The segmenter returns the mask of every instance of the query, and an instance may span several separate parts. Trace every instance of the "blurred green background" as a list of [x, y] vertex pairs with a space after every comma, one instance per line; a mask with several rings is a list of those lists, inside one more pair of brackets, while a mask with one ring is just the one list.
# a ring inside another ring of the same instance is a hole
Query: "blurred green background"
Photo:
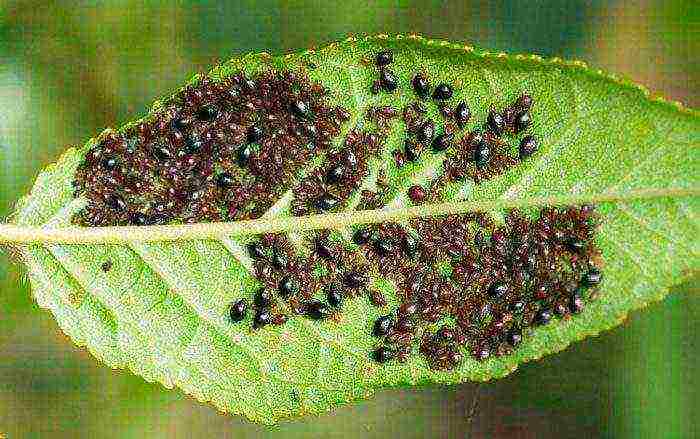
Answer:
[[[583, 1], [579, 0], [483, 1], [269, 1], [196, 2], [76, 1], [0, 1], [0, 218], [8, 215], [15, 199], [28, 191], [39, 169], [56, 159], [66, 145], [79, 144], [108, 126], [116, 126], [144, 112], [151, 100], [170, 92], [194, 72], [206, 70], [218, 60], [246, 51], [280, 52], [321, 45], [349, 34], [417, 32], [432, 37], [463, 41], [488, 49], [585, 59], [593, 66], [628, 76], [659, 94], [697, 108], [700, 103], [700, 3], [696, 1]], [[563, 353], [524, 366], [510, 377], [492, 384], [381, 391], [374, 399], [338, 409], [327, 415], [287, 422], [275, 428], [253, 425], [240, 418], [222, 415], [176, 391], [169, 391], [122, 371], [110, 371], [67, 340], [48, 313], [35, 306], [19, 269], [0, 254], [0, 436], [15, 437], [262, 437], [463, 437], [567, 438], [572, 437], [650, 438], [698, 438], [698, 344], [700, 304], [697, 279], [677, 288], [665, 301], [631, 315], [625, 324], [599, 337], [576, 344]], [[475, 396], [478, 404], [472, 423], [468, 415]]]

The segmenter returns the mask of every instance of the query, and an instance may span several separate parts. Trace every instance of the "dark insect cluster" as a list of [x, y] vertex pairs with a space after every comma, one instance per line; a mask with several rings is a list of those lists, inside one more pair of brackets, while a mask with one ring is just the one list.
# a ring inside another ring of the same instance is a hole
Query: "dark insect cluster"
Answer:
[[373, 355], [377, 361], [406, 360], [416, 345], [434, 369], [450, 369], [456, 367], [467, 354], [479, 360], [510, 353], [520, 342], [530, 327], [547, 324], [553, 317], [564, 318], [582, 311], [585, 302], [594, 298], [595, 287], [601, 282], [600, 253], [593, 240], [598, 222], [591, 206], [565, 208], [545, 208], [534, 219], [514, 210], [507, 215], [505, 224], [497, 225], [487, 214], [475, 213], [412, 221], [410, 229], [394, 224], [383, 224], [361, 228], [355, 234], [355, 242], [364, 249], [366, 257], [382, 276], [393, 279], [401, 305], [391, 314], [383, 316], [374, 323], [373, 335], [381, 341]]
[[[433, 86], [427, 74], [420, 71], [414, 75], [410, 85], [418, 99], [404, 107], [402, 112], [403, 120], [406, 124], [407, 136], [402, 148], [394, 151], [393, 155], [398, 168], [409, 162], [417, 162], [426, 153], [446, 153], [447, 157], [444, 163], [444, 173], [428, 189], [413, 187], [409, 190], [409, 197], [416, 205], [428, 199], [435, 199], [439, 190], [444, 184], [469, 178], [477, 183], [495, 176], [534, 154], [538, 148], [538, 140], [532, 135], [525, 135], [519, 141], [518, 152], [513, 156], [509, 139], [527, 131], [532, 123], [530, 111], [533, 104], [532, 97], [527, 94], [521, 95], [517, 100], [500, 112], [492, 108], [489, 112], [482, 129], [475, 129], [460, 137], [459, 132], [465, 128], [472, 117], [471, 109], [465, 101], [453, 102], [454, 89], [451, 84], [443, 82]], [[428, 115], [428, 105], [435, 105], [443, 119], [437, 120]]]
[[379, 71], [379, 77], [372, 85], [371, 89], [374, 94], [378, 94], [380, 90], [391, 93], [395, 91], [398, 86], [398, 82], [393, 70], [389, 67], [393, 60], [393, 53], [388, 50], [377, 53], [375, 60], [375, 64]]
[[[312, 251], [307, 257], [295, 256], [292, 247], [282, 235], [268, 235], [249, 245], [250, 256], [255, 260], [256, 276], [263, 286], [254, 293], [252, 300], [255, 310], [252, 326], [258, 328], [272, 322], [284, 323], [287, 317], [278, 305], [281, 300], [292, 313], [316, 320], [340, 315], [345, 300], [364, 295], [372, 305], [385, 309], [388, 300], [370, 284], [373, 276], [391, 279], [399, 305], [393, 311], [381, 315], [368, 331], [378, 341], [371, 357], [379, 362], [406, 361], [417, 348], [433, 369], [445, 370], [457, 367], [467, 355], [479, 360], [512, 353], [532, 327], [545, 325], [555, 318], [567, 318], [582, 311], [587, 302], [594, 299], [602, 278], [600, 253], [594, 242], [597, 220], [593, 207], [543, 208], [535, 218], [517, 210], [509, 211], [503, 224], [498, 224], [488, 215], [480, 212], [411, 221], [409, 225], [385, 223], [360, 227], [352, 235], [352, 244], [331, 238], [327, 230], [315, 234], [309, 244]], [[241, 301], [232, 304], [231, 320], [239, 321]]]
[[[248, 254], [254, 262], [255, 274], [261, 285], [253, 292], [251, 301], [253, 310], [252, 321], [252, 328], [257, 329], [270, 324], [282, 325], [287, 321], [289, 312], [299, 315], [313, 315], [328, 314], [328, 307], [319, 308], [312, 294], [319, 288], [323, 280], [315, 277], [309, 270], [304, 258], [296, 255], [290, 243], [284, 235], [264, 235], [260, 240], [252, 242], [247, 245]], [[240, 300], [231, 305], [233, 310], [240, 301], [248, 302], [245, 298]], [[236, 322], [244, 320], [245, 316], [235, 320], [232, 316], [232, 321]]]
[[[393, 152], [397, 163], [400, 167], [405, 161], [418, 162], [424, 151], [431, 150], [436, 154], [447, 150], [453, 146], [458, 131], [465, 127], [471, 116], [471, 111], [467, 103], [463, 101], [458, 102], [453, 108], [450, 102], [453, 98], [454, 92], [452, 85], [444, 82], [437, 84], [433, 89], [427, 74], [423, 72], [415, 73], [411, 83], [413, 91], [419, 99], [404, 107], [403, 112], [403, 119], [406, 125], [408, 135], [403, 146], [403, 150]], [[427, 115], [430, 102], [438, 107], [442, 120], [434, 120]], [[432, 100], [428, 101], [429, 96]]]
[[446, 181], [458, 181], [469, 178], [477, 183], [495, 177], [535, 153], [538, 148], [538, 142], [533, 135], [524, 135], [519, 142], [518, 153], [514, 155], [510, 152], [512, 148], [507, 137], [515, 137], [527, 131], [531, 125], [530, 110], [534, 101], [529, 95], [523, 94], [517, 100], [500, 112], [492, 108], [489, 112], [483, 129], [475, 129], [465, 135], [448, 154], [444, 166], [444, 174], [437, 186]]
[[[369, 159], [378, 157], [381, 151], [388, 132], [390, 128], [390, 122], [398, 116], [397, 110], [389, 106], [373, 107], [368, 108], [367, 119], [375, 125], [375, 129], [368, 129], [364, 131], [353, 129], [346, 135], [343, 145], [338, 149], [331, 151], [322, 165], [315, 168], [294, 188], [294, 199], [292, 203], [292, 214], [298, 216], [331, 211], [344, 207], [347, 200], [359, 187], [364, 179], [369, 175]], [[380, 195], [364, 190], [362, 204], [369, 208], [380, 205]]]
[[[370, 288], [368, 274], [368, 264], [351, 249], [332, 239], [327, 231], [321, 231], [313, 236], [307, 246], [312, 250], [309, 255], [303, 256], [295, 254], [292, 246], [284, 235], [265, 235], [259, 240], [248, 244], [248, 252], [254, 263], [255, 275], [261, 286], [253, 292], [251, 301], [254, 309], [252, 326], [255, 330], [269, 323], [282, 324], [286, 322], [289, 313], [306, 317], [313, 320], [324, 320], [338, 315], [344, 302], [348, 299], [365, 294], [373, 304], [377, 299], [372, 297], [378, 293]], [[231, 320], [236, 323], [245, 319], [245, 311], [232, 313], [242, 303], [248, 304], [248, 299], [240, 299], [231, 305]], [[258, 319], [259, 315], [271, 317], [268, 319]]]
[[292, 212], [296, 217], [313, 213], [321, 213], [334, 210], [343, 206], [352, 193], [357, 189], [365, 177], [369, 174], [368, 159], [379, 152], [381, 143], [379, 138], [375, 133], [353, 130], [346, 136], [342, 150], [330, 152], [325, 163], [311, 171], [294, 189], [294, 199], [292, 203]]
[[[294, 187], [290, 213], [297, 216], [335, 211], [344, 208], [370, 174], [370, 163], [381, 156], [394, 121], [401, 116], [406, 127], [406, 141], [392, 154], [398, 166], [419, 161], [423, 155], [445, 153], [443, 173], [427, 186], [414, 185], [407, 190], [410, 200], [417, 204], [437, 200], [443, 184], [468, 178], [478, 183], [497, 175], [538, 151], [538, 140], [530, 134], [532, 98], [525, 93], [501, 111], [492, 108], [479, 128], [464, 132], [473, 115], [466, 101], [457, 101], [452, 83], [433, 81], [421, 70], [409, 82], [416, 99], [401, 109], [390, 106], [369, 106], [364, 123], [349, 128], [341, 145], [332, 143], [351, 116], [346, 109], [326, 104], [327, 90], [300, 73], [268, 71], [250, 77], [241, 73], [219, 81], [205, 78], [183, 90], [147, 121], [104, 137], [86, 155], [75, 176], [76, 195], [84, 195], [89, 202], [73, 221], [90, 226], [236, 220], [260, 217], [295, 182], [312, 161], [320, 159]], [[480, 212], [357, 227], [348, 243], [339, 232], [321, 231], [309, 235], [302, 252], [283, 234], [266, 234], [246, 245], [259, 286], [227, 307], [228, 320], [239, 325], [248, 322], [255, 331], [269, 325], [281, 325], [294, 315], [313, 320], [340, 320], [345, 302], [362, 296], [382, 313], [366, 330], [377, 341], [370, 355], [376, 362], [405, 361], [417, 351], [436, 370], [454, 369], [469, 356], [481, 361], [513, 352], [533, 328], [580, 312], [596, 295], [602, 279], [600, 250], [595, 245], [597, 218], [592, 206], [544, 208], [537, 212], [509, 211], [502, 222]], [[393, 52], [381, 51], [373, 61], [379, 75], [371, 90], [393, 94], [400, 86], [392, 69]], [[392, 190], [383, 167], [377, 173], [376, 190], [362, 189], [356, 209], [378, 209], [385, 205]], [[372, 280], [382, 278], [393, 286], [398, 305], [390, 310], [387, 298]], [[101, 266], [106, 273], [113, 267], [109, 260]]]
[[326, 90], [318, 83], [311, 82], [302, 73], [268, 71], [249, 78], [241, 72], [218, 82], [205, 77], [195, 85], [189, 85], [148, 121], [129, 128], [122, 133], [110, 133], [88, 152], [75, 177], [76, 195], [86, 195], [89, 204], [73, 220], [79, 224], [95, 226], [112, 225], [141, 225], [183, 222], [217, 221], [256, 218], [269, 208], [294, 180], [296, 173], [315, 156], [329, 149], [332, 138], [340, 134], [341, 125], [350, 118], [348, 112], [340, 107], [331, 107], [325, 103]]

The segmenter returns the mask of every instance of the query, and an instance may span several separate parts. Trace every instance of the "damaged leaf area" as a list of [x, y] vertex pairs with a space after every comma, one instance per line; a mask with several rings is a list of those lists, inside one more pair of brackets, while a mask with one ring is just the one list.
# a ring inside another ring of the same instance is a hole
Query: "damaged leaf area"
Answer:
[[368, 397], [377, 389], [396, 386], [487, 380], [507, 375], [523, 362], [539, 358], [618, 324], [628, 313], [664, 296], [671, 287], [697, 274], [700, 119], [696, 111], [649, 97], [644, 89], [574, 62], [480, 52], [468, 47], [416, 37], [377, 37], [337, 42], [319, 50], [274, 57], [263, 54], [235, 58], [204, 75], [198, 75], [175, 94], [156, 103], [148, 115], [117, 130], [107, 130], [81, 148], [71, 149], [40, 175], [30, 195], [20, 201], [10, 224], [0, 226], [0, 240], [26, 265], [37, 302], [51, 311], [70, 338], [112, 368], [127, 368], [146, 379], [179, 389], [224, 411], [265, 423], [326, 410], [339, 404]]

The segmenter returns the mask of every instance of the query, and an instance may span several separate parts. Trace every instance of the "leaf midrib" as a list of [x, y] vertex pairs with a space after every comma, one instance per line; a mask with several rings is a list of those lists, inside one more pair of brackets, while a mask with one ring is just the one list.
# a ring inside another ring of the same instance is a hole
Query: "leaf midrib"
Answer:
[[464, 213], [468, 212], [543, 206], [642, 200], [675, 197], [691, 197], [700, 195], [700, 187], [654, 188], [638, 189], [622, 192], [607, 191], [595, 194], [560, 195], [517, 199], [501, 199], [478, 201], [449, 202], [397, 209], [344, 212], [296, 217], [265, 218], [232, 222], [145, 226], [86, 227], [47, 228], [0, 224], [0, 243], [14, 244], [31, 243], [98, 244], [112, 244], [138, 242], [178, 241], [200, 239], [214, 239], [225, 236], [238, 236], [324, 229], [334, 229], [361, 224], [368, 224]]

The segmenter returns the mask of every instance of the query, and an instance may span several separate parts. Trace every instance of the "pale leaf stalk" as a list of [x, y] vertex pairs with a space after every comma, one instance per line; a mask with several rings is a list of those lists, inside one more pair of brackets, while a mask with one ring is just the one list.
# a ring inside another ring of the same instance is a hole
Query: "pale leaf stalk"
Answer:
[[404, 221], [410, 219], [449, 215], [475, 211], [488, 211], [501, 209], [556, 205], [565, 205], [651, 199], [669, 197], [700, 196], [700, 188], [665, 188], [663, 189], [641, 189], [622, 192], [608, 192], [600, 194], [569, 195], [518, 199], [503, 199], [480, 201], [449, 202], [398, 209], [358, 211], [296, 217], [264, 218], [231, 222], [149, 226], [77, 227], [51, 228], [31, 227], [8, 224], [0, 224], [0, 243], [18, 244], [29, 243], [97, 244], [114, 244], [138, 242], [150, 242], [213, 239], [229, 236], [253, 235], [265, 233], [296, 232], [321, 229], [339, 229], [355, 225], [387, 222]]

